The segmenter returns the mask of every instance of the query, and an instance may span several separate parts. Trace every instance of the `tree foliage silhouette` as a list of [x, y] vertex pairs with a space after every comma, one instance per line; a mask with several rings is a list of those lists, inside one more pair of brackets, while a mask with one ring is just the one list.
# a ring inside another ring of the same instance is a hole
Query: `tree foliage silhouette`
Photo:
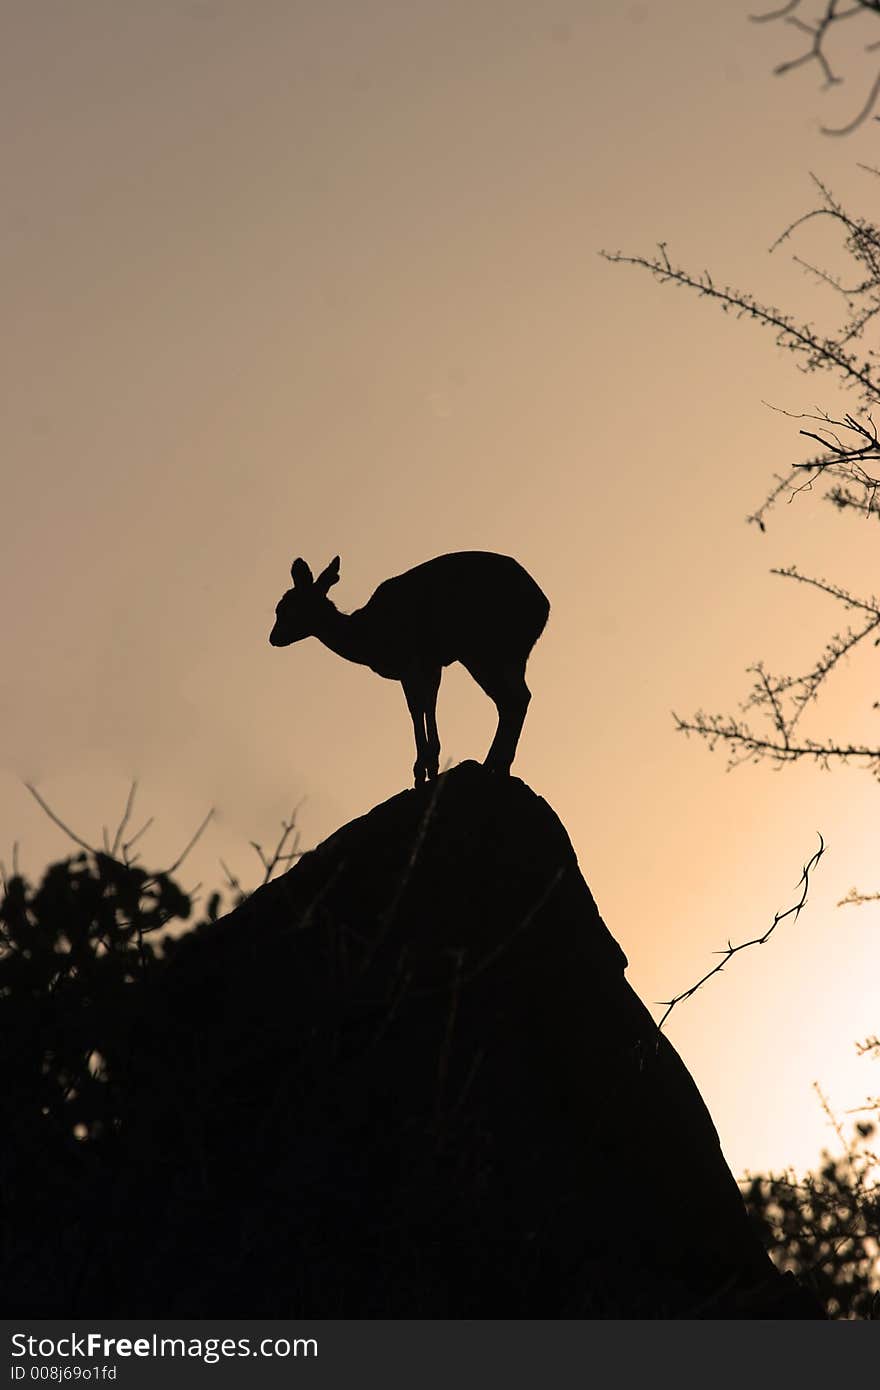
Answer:
[[824, 1154], [821, 1168], [799, 1180], [792, 1174], [747, 1177], [742, 1186], [745, 1201], [780, 1269], [789, 1270], [815, 1291], [831, 1318], [880, 1318], [880, 1292], [878, 1288], [878, 1232], [880, 1228], [880, 1186], [877, 1181], [878, 1158], [870, 1147], [877, 1130], [871, 1122], [860, 1122], [842, 1155]]
[[[833, 297], [839, 311], [836, 322], [821, 328], [799, 314], [764, 302], [749, 292], [718, 281], [708, 270], [694, 272], [676, 263], [663, 242], [652, 255], [602, 252], [608, 260], [648, 271], [658, 282], [693, 292], [735, 318], [749, 320], [770, 331], [801, 372], [826, 378], [852, 396], [852, 408], [840, 413], [782, 411], [796, 421], [807, 452], [803, 459], [776, 475], [763, 501], [746, 519], [764, 532], [778, 503], [824, 486], [824, 498], [843, 520], [880, 518], [880, 445], [875, 418], [880, 401], [880, 225], [872, 216], [846, 208], [827, 185], [814, 177], [815, 205], [782, 232], [770, 249], [797, 244], [812, 223], [830, 224], [839, 234], [840, 265], [829, 267], [796, 253], [793, 260]], [[873, 1293], [880, 1285], [877, 1237], [880, 1230], [880, 1161], [869, 1147], [872, 1125], [859, 1123], [852, 1141], [841, 1140], [841, 1155], [826, 1158], [820, 1171], [800, 1183], [772, 1175], [749, 1180], [746, 1199], [782, 1265], [810, 1278], [816, 1290], [839, 1316], [870, 1315]], [[678, 730], [726, 750], [729, 766], [766, 760], [776, 766], [806, 759], [824, 767], [854, 763], [880, 778], [880, 747], [846, 733], [818, 738], [805, 731], [813, 707], [846, 658], [880, 645], [880, 598], [856, 594], [843, 584], [787, 566], [771, 573], [834, 600], [848, 616], [845, 624], [832, 633], [810, 665], [797, 673], [778, 673], [761, 659], [750, 668], [751, 687], [737, 712], [674, 716]], [[880, 18], [880, 5], [871, 0], [844, 9], [830, 0], [814, 25], [804, 21], [799, 0], [756, 18], [785, 19], [811, 41], [803, 56], [776, 69], [781, 72], [815, 59], [829, 82], [834, 81], [825, 46], [832, 28], [859, 11]], [[851, 129], [868, 115], [880, 92], [879, 76], [861, 115], [845, 129]], [[843, 902], [860, 903], [877, 896], [853, 890]], [[865, 169], [867, 177], [880, 178], [880, 170]], [[877, 1100], [865, 1109], [880, 1110]]]
[[[0, 1027], [4, 1040], [4, 1083], [0, 1106], [0, 1169], [3, 1181], [4, 1256], [0, 1262], [0, 1282], [10, 1288], [43, 1289], [51, 1307], [54, 1285], [68, 1295], [77, 1265], [86, 1259], [92, 1226], [107, 1219], [120, 1178], [119, 1140], [136, 1078], [150, 1064], [155, 1041], [143, 1026], [182, 945], [212, 925], [227, 906], [239, 906], [249, 895], [225, 864], [226, 888], [209, 893], [201, 916], [195, 915], [196, 897], [175, 876], [210, 820], [210, 813], [169, 867], [155, 871], [142, 866], [135, 848], [151, 820], [127, 840], [125, 836], [137, 789], [133, 783], [123, 816], [113, 838], [104, 831], [104, 849], [95, 848], [56, 814], [34, 787], [29, 789], [49, 816], [80, 847], [77, 852], [50, 865], [36, 884], [19, 870], [16, 852], [9, 874], [0, 864]], [[262, 884], [300, 856], [294, 812], [271, 851], [252, 841], [261, 863]]]
[[[800, 261], [834, 291], [844, 310], [841, 322], [825, 331], [789, 312], [760, 302], [748, 292], [717, 284], [709, 272], [693, 273], [672, 263], [664, 244], [654, 256], [611, 254], [608, 259], [645, 268], [661, 282], [689, 289], [739, 317], [745, 317], [772, 331], [780, 347], [792, 354], [802, 372], [828, 374], [856, 397], [851, 413], [799, 415], [801, 436], [811, 442], [812, 453], [777, 478], [761, 505], [747, 519], [766, 531], [768, 514], [783, 497], [790, 499], [827, 480], [826, 498], [839, 513], [872, 517], [879, 515], [880, 452], [874, 418], [880, 396], [880, 347], [876, 335], [880, 305], [880, 228], [868, 218], [847, 212], [824, 185], [815, 180], [820, 203], [787, 229], [774, 245], [780, 245], [815, 218], [828, 218], [840, 231], [849, 272], [832, 272]], [[853, 620], [830, 635], [809, 668], [800, 672], [776, 674], [761, 660], [750, 668], [751, 688], [739, 712], [732, 714], [698, 712], [676, 720], [679, 730], [705, 738], [710, 747], [725, 746], [731, 765], [762, 758], [778, 765], [805, 758], [820, 764], [857, 763], [880, 777], [880, 746], [850, 737], [815, 738], [802, 732], [802, 721], [845, 656], [880, 640], [880, 602], [874, 595], [858, 596], [844, 586], [790, 567], [773, 569], [775, 575], [833, 598]]]

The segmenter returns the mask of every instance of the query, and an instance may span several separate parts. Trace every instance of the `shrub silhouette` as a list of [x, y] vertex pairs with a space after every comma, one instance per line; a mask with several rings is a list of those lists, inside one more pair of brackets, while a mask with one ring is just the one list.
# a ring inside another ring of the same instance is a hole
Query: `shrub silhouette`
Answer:
[[5, 880], [0, 913], [0, 1012], [6, 1057], [3, 1104], [7, 1142], [5, 1170], [7, 1202], [13, 1211], [21, 1201], [33, 1216], [30, 1200], [48, 1179], [50, 1188], [84, 1174], [90, 1147], [110, 1139], [117, 1123], [114, 1089], [125, 1079], [108, 1071], [108, 1058], [119, 1059], [133, 989], [156, 964], [164, 950], [149, 939], [175, 921], [185, 922], [191, 915], [191, 899], [170, 875], [126, 864], [101, 851], [83, 851], [51, 865], [35, 888], [19, 873]]
[[[854, 1144], [849, 1152], [839, 1157], [826, 1154], [819, 1170], [798, 1181], [784, 1175], [755, 1176], [748, 1181], [744, 1193], [746, 1204], [779, 1268], [789, 1270], [816, 1292], [832, 1318], [880, 1318], [880, 1190], [876, 1182], [877, 1157]], [[871, 1140], [874, 1130], [869, 1123], [857, 1126], [859, 1141]]]
[[60, 1139], [94, 1137], [106, 1119], [106, 1081], [101, 1058], [119, 1026], [126, 990], [154, 964], [155, 950], [148, 937], [176, 919], [185, 921], [191, 914], [190, 898], [170, 876], [123, 864], [102, 852], [81, 852], [48, 867], [37, 889], [18, 874], [7, 881], [0, 913], [3, 946], [0, 961], [0, 992], [11, 1075], [6, 1078], [22, 1102], [15, 1111]]
[[125, 1084], [124, 1053], [131, 1044], [131, 995], [162, 955], [151, 939], [161, 929], [191, 917], [191, 899], [167, 872], [152, 873], [99, 851], [83, 851], [49, 866], [37, 887], [17, 872], [4, 881], [0, 915], [0, 1026], [4, 1039], [5, 1064], [2, 1102], [4, 1203], [7, 1241], [3, 1280], [11, 1285], [70, 1280], [71, 1269], [55, 1270], [47, 1257], [56, 1237], [72, 1236], [71, 1218], [85, 1195], [98, 1190], [113, 1162], [113, 1147], [119, 1123], [119, 1095]]

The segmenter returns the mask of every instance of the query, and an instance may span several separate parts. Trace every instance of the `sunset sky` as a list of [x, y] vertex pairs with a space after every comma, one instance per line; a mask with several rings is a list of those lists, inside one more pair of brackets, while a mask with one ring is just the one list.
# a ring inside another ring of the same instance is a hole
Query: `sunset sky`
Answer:
[[[0, 671], [0, 856], [33, 876], [72, 848], [23, 788], [27, 780], [88, 840], [117, 819], [134, 776], [142, 815], [157, 819], [142, 848], [151, 867], [170, 861], [211, 806], [217, 814], [186, 867], [184, 883], [221, 886], [221, 857], [249, 884], [259, 876], [251, 839], [269, 844], [295, 804], [305, 848], [410, 783], [412, 730], [400, 688], [310, 642], [281, 651], [266, 640], [294, 555], [318, 568], [341, 554], [340, 608], [358, 608], [381, 580], [436, 554], [473, 547], [516, 555], [551, 598], [551, 618], [528, 666], [533, 697], [515, 769], [562, 817], [603, 916], [630, 959], [629, 980], [649, 1006], [691, 985], [726, 943], [757, 935], [791, 902], [820, 830], [830, 849], [814, 875], [807, 910], [674, 1011], [667, 1029], [703, 1092], [734, 1172], [810, 1165], [835, 1138], [811, 1088], [816, 1080], [839, 1115], [880, 1089], [876, 1065], [855, 1058], [855, 1042], [876, 1031], [880, 906], [835, 907], [850, 887], [880, 889], [879, 788], [864, 771], [748, 766], [726, 774], [724, 755], [676, 733], [671, 712], [734, 711], [749, 689], [744, 668], [762, 656], [774, 671], [805, 670], [847, 615], [768, 572], [790, 562], [869, 595], [876, 586], [876, 524], [833, 514], [817, 488], [772, 512], [765, 535], [744, 523], [783, 467], [804, 456], [790, 412], [853, 407], [830, 378], [804, 377], [759, 329], [598, 256], [601, 249], [648, 253], [663, 239], [674, 259], [835, 327], [837, 303], [771, 242], [815, 201], [811, 171], [868, 214], [876, 202], [877, 124], [842, 140], [821, 135], [820, 120], [847, 119], [863, 97], [857, 80], [824, 94], [814, 69], [775, 79], [771, 68], [799, 47], [793, 31], [748, 23], [748, 5], [556, 0], [5, 0], [0, 27], [3, 188], [3, 665]], [[446, 671], [438, 709], [444, 761], [485, 755], [496, 723], [493, 706], [459, 667]], [[875, 657], [855, 657], [811, 716], [810, 732], [877, 739]], [[817, 232], [802, 253], [834, 260], [834, 238]]]

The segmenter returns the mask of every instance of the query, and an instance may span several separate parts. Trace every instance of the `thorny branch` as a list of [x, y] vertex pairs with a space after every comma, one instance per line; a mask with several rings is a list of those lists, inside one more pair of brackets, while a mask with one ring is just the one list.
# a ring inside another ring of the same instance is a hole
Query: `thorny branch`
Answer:
[[734, 946], [729, 940], [726, 948], [719, 953], [722, 958], [694, 984], [668, 1001], [660, 1001], [665, 1010], [657, 1026], [658, 1035], [676, 1005], [692, 996], [713, 976], [720, 973], [731, 958], [740, 952], [754, 946], [765, 944], [782, 921], [792, 915], [796, 921], [807, 900], [811, 872], [818, 864], [826, 849], [822, 835], [818, 831], [819, 847], [804, 866], [798, 886], [802, 889], [799, 900], [784, 911], [776, 913], [770, 926], [762, 935]]
[[[820, 412], [812, 415], [801, 414], [797, 418], [815, 420], [822, 428], [817, 431], [800, 429], [801, 435], [819, 444], [826, 453], [806, 462], [794, 464], [794, 474], [806, 470], [811, 476], [797, 487], [791, 489], [792, 494], [811, 487], [813, 476], [829, 473], [861, 487], [865, 495], [858, 500], [859, 510], [868, 515], [877, 513], [877, 491], [880, 486], [880, 479], [864, 467], [865, 463], [880, 463], [880, 444], [872, 414], [868, 414], [864, 423], [847, 413], [841, 420]], [[855, 437], [855, 442], [847, 442], [837, 431], [844, 431]], [[840, 501], [840, 489], [833, 499], [840, 508], [849, 503]], [[847, 490], [846, 497], [853, 496]]]
[[827, 336], [808, 322], [800, 322], [793, 316], [775, 306], [764, 305], [748, 292], [716, 284], [708, 270], [695, 274], [675, 265], [669, 258], [666, 243], [660, 242], [655, 256], [625, 255], [619, 252], [600, 252], [603, 257], [613, 263], [633, 265], [649, 271], [660, 283], [670, 283], [693, 291], [716, 302], [724, 312], [751, 319], [774, 332], [779, 346], [791, 351], [802, 359], [804, 371], [825, 370], [836, 372], [847, 385], [874, 399], [880, 394], [880, 386], [872, 374], [872, 362], [863, 363], [857, 354], [838, 338]]
[[[852, 411], [839, 418], [820, 410], [810, 415], [781, 411], [792, 418], [813, 421], [819, 429], [802, 428], [801, 435], [820, 447], [818, 452], [775, 475], [773, 488], [762, 503], [747, 519], [765, 531], [767, 513], [783, 497], [790, 501], [797, 492], [810, 489], [814, 479], [826, 473], [834, 485], [827, 498], [840, 509], [859, 506], [867, 515], [878, 514], [877, 493], [880, 480], [871, 465], [880, 465], [880, 444], [871, 411], [880, 399], [880, 351], [865, 338], [880, 322], [880, 228], [871, 219], [850, 214], [821, 180], [811, 175], [818, 198], [817, 205], [789, 225], [769, 248], [772, 253], [817, 220], [828, 221], [841, 232], [842, 251], [852, 269], [846, 277], [818, 266], [799, 255], [793, 258], [802, 270], [834, 294], [844, 310], [841, 325], [828, 333], [774, 305], [764, 304], [753, 295], [730, 286], [717, 284], [709, 271], [691, 272], [673, 262], [663, 241], [654, 255], [626, 255], [620, 252], [601, 252], [608, 261], [640, 267], [662, 283], [687, 289], [718, 304], [723, 312], [755, 321], [772, 332], [778, 345], [792, 354], [803, 373], [826, 372], [859, 398], [866, 416], [862, 420]], [[865, 170], [876, 177], [878, 170]]]
[[[764, 714], [770, 727], [768, 733], [755, 731], [744, 718], [725, 715], [710, 715], [701, 710], [688, 720], [673, 714], [678, 731], [704, 737], [711, 748], [725, 744], [730, 768], [747, 761], [767, 758], [778, 766], [805, 757], [827, 768], [833, 760], [839, 763], [856, 762], [868, 767], [880, 778], [880, 747], [794, 737], [803, 713], [817, 697], [824, 683], [843, 659], [880, 627], [880, 599], [859, 599], [841, 586], [800, 573], [794, 566], [773, 569], [770, 573], [809, 586], [838, 600], [846, 609], [864, 614], [863, 623], [834, 634], [811, 669], [799, 676], [773, 676], [760, 661], [749, 670], [755, 678], [750, 695], [740, 707], [742, 715], [755, 708]], [[880, 644], [880, 637], [874, 637], [874, 646]]]
[[[839, 512], [858, 510], [865, 518], [880, 517], [880, 433], [874, 420], [880, 396], [880, 349], [875, 338], [880, 319], [880, 228], [872, 220], [850, 214], [820, 180], [812, 179], [818, 196], [816, 207], [791, 223], [772, 245], [771, 251], [803, 234], [807, 225], [822, 221], [840, 231], [849, 274], [832, 273], [799, 256], [795, 261], [844, 307], [841, 325], [830, 333], [737, 289], [717, 285], [708, 270], [695, 275], [672, 262], [663, 242], [653, 256], [608, 255], [607, 259], [647, 269], [658, 281], [694, 291], [739, 317], [748, 317], [774, 333], [778, 345], [791, 352], [803, 373], [826, 371], [861, 400], [861, 411], [779, 412], [800, 422], [800, 436], [812, 446], [811, 455], [776, 473], [770, 494], [747, 519], [765, 532], [767, 514], [781, 498], [790, 502], [820, 481], [831, 484], [825, 496]], [[725, 745], [731, 767], [748, 760], [768, 759], [778, 766], [804, 757], [824, 766], [850, 762], [865, 766], [880, 778], [880, 747], [852, 740], [819, 740], [803, 736], [799, 728], [803, 714], [816, 699], [829, 676], [865, 639], [880, 643], [880, 600], [859, 600], [841, 586], [804, 576], [791, 567], [773, 572], [823, 591], [860, 616], [855, 624], [833, 635], [808, 671], [795, 676], [773, 676], [761, 662], [751, 667], [752, 690], [736, 715], [710, 715], [701, 710], [690, 719], [675, 718], [679, 731], [698, 734], [712, 746]], [[757, 709], [766, 719], [764, 728], [754, 728], [747, 715]], [[793, 13], [797, 4], [776, 13]], [[832, 5], [828, 14], [844, 14]]]
[[[839, 0], [826, 0], [824, 11], [813, 17], [811, 22], [801, 18], [801, 0], [790, 0], [779, 8], [750, 16], [754, 22], [761, 23], [780, 20], [807, 38], [806, 46], [793, 58], [780, 62], [774, 69], [774, 75], [783, 75], [814, 62], [821, 72], [825, 89], [841, 84], [844, 80], [835, 73], [827, 55], [826, 44], [830, 31], [837, 25], [847, 20], [880, 15], [880, 0], [851, 0], [845, 5]], [[880, 94], [880, 72], [871, 84], [867, 95], [857, 115], [843, 126], [835, 127], [821, 126], [824, 134], [847, 135], [865, 121], [871, 113]], [[872, 52], [880, 45], [876, 41], [864, 44], [864, 52]]]
[[786, 476], [774, 474], [775, 485], [761, 504], [750, 514], [746, 518], [747, 523], [755, 524], [762, 532], [766, 532], [765, 516], [772, 508], [782, 495], [788, 494], [787, 501], [791, 501], [795, 491], [793, 484], [798, 475], [797, 466], [793, 466]]

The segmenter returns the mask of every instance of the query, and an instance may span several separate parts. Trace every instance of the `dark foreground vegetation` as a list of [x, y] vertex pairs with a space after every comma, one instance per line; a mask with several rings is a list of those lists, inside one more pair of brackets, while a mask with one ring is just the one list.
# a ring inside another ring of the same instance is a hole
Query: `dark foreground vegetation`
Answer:
[[564, 829], [550, 808], [523, 784], [465, 763], [428, 788], [403, 793], [342, 830], [221, 918], [216, 894], [205, 919], [187, 928], [191, 904], [173, 878], [87, 850], [49, 868], [38, 888], [16, 875], [4, 884], [0, 997], [4, 1043], [2, 1299], [6, 1316], [815, 1317], [822, 1311], [812, 1292], [772, 1265], [724, 1160], [708, 1113], [686, 1069], [624, 979], [625, 959], [599, 916]]

